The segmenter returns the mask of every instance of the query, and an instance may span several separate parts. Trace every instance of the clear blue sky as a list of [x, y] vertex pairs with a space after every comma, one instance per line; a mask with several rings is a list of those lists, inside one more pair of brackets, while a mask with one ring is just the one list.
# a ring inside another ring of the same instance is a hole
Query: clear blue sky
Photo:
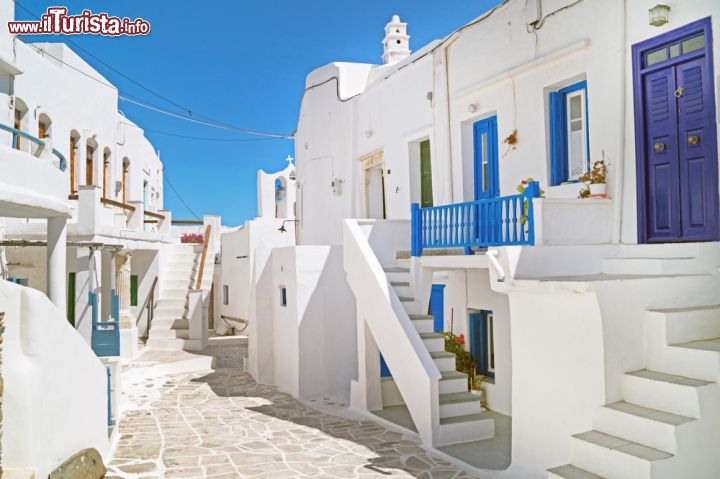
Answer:
[[[64, 2], [41, 0], [17, 0], [38, 16], [49, 6], [66, 5], [72, 15], [84, 9], [130, 18], [142, 17], [151, 22], [153, 32], [147, 37], [107, 38], [89, 35], [71, 37], [73, 41], [138, 82], [196, 112], [239, 127], [285, 133], [295, 131], [306, 73], [331, 61], [380, 62], [385, 25], [395, 13], [407, 22], [413, 50], [447, 34], [500, 2], [496, 0], [376, 0], [354, 1], [321, 0], [278, 1], [238, 0], [72, 0]], [[273, 171], [285, 166], [285, 157], [294, 154], [292, 140], [237, 142], [213, 142], [184, 139], [149, 131], [154, 130], [183, 135], [217, 138], [248, 138], [243, 135], [196, 125], [164, 116], [121, 101], [120, 110], [146, 130], [146, 135], [160, 153], [167, 175], [189, 205], [199, 214], [221, 214], [225, 225], [236, 225], [256, 215], [256, 170]], [[90, 63], [124, 92], [173, 110], [178, 110], [77, 51]], [[172, 209], [174, 218], [192, 218], [165, 182], [165, 207]], [[33, 41], [58, 41], [57, 37], [38, 36], [25, 39]], [[29, 14], [17, 5], [16, 19], [30, 19]]]

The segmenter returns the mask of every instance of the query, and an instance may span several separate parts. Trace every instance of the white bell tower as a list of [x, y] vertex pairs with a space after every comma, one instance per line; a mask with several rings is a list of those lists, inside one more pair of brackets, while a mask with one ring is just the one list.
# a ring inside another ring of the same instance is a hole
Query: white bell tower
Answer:
[[383, 55], [383, 64], [390, 64], [405, 59], [410, 55], [409, 42], [410, 37], [407, 34], [407, 23], [402, 23], [398, 15], [394, 15], [389, 23], [385, 27], [385, 37], [383, 41], [384, 52]]

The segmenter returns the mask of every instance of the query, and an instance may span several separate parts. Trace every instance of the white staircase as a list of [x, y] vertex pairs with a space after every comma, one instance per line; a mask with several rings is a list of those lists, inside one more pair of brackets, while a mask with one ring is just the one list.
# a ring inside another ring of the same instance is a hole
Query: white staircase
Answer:
[[[190, 344], [188, 298], [189, 291], [195, 288], [196, 284], [201, 252], [196, 252], [192, 244], [177, 244], [168, 246], [168, 255], [163, 274], [159, 283], [159, 298], [155, 305], [154, 314], [146, 346], [149, 350], [172, 351], [188, 349]], [[207, 254], [201, 289], [209, 289], [212, 283], [214, 256], [209, 249]]]
[[693, 254], [694, 245], [679, 245], [684, 250], [674, 257], [666, 255], [659, 246], [646, 248], [646, 255], [638, 255], [639, 247], [630, 255], [605, 260], [603, 266], [605, 274], [640, 275], [671, 275], [676, 286], [674, 302], [682, 304], [672, 308], [648, 309], [645, 314], [645, 369], [625, 373], [622, 385], [623, 400], [605, 405], [594, 418], [592, 430], [572, 436], [572, 463], [548, 470], [548, 478], [583, 479], [668, 479], [679, 478], [708, 479], [720, 477], [720, 459], [716, 449], [720, 439], [720, 308], [720, 283], [717, 289], [718, 295], [703, 298], [684, 283], [683, 275], [703, 275], [710, 284], [718, 284], [717, 277], [711, 275], [713, 262]]
[[[455, 355], [444, 351], [444, 335], [433, 331], [433, 316], [425, 314], [431, 285], [429, 275], [426, 282], [411, 278], [411, 271], [406, 262], [398, 262], [394, 252], [406, 248], [409, 241], [409, 223], [356, 220], [345, 220], [344, 259], [348, 282], [355, 295], [358, 310], [359, 332], [358, 345], [360, 376], [351, 393], [351, 407], [372, 411], [389, 406], [405, 405], [421, 438], [425, 443], [436, 447], [492, 438], [494, 434], [494, 420], [482, 412], [479, 397], [467, 391], [467, 376], [455, 370]], [[393, 377], [380, 380], [376, 352], [378, 348], [383, 356]], [[427, 289], [416, 294], [414, 283], [422, 283]], [[368, 346], [367, 337], [378, 347]], [[381, 398], [376, 397], [374, 391], [379, 391]], [[366, 329], [370, 334], [362, 337]]]
[[[483, 413], [480, 402], [480, 396], [469, 392], [467, 387], [468, 381], [467, 374], [456, 371], [455, 355], [445, 351], [445, 342], [443, 333], [434, 331], [434, 317], [429, 314], [413, 314], [416, 299], [410, 281], [410, 268], [402, 266], [392, 266], [383, 268], [391, 286], [405, 308], [413, 324], [441, 375], [438, 398], [440, 423], [439, 428], [439, 444], [444, 445], [454, 444], [490, 438], [494, 436], [494, 420]], [[382, 378], [383, 406], [404, 404], [402, 397], [392, 377]]]

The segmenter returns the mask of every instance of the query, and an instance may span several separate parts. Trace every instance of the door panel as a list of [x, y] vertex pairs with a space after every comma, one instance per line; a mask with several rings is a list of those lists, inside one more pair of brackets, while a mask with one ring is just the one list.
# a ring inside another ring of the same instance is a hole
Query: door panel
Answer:
[[716, 152], [714, 117], [709, 100], [712, 96], [707, 65], [703, 57], [676, 66], [678, 84], [683, 90], [677, 101], [678, 109], [679, 152], [681, 192], [681, 210], [683, 238], [687, 240], [714, 240], [717, 224], [717, 191], [713, 186], [716, 180], [712, 163], [716, 163]]
[[474, 127], [474, 193], [475, 199], [484, 199], [497, 197], [499, 193], [498, 160], [497, 131], [497, 123], [496, 116], [475, 122]]
[[678, 239], [681, 234], [680, 206], [677, 200], [680, 194], [680, 185], [678, 174], [677, 134], [674, 93], [676, 89], [673, 69], [666, 69], [646, 75], [644, 83], [646, 116], [646, 143], [648, 204], [648, 239], [652, 241]]
[[432, 177], [431, 168], [430, 140], [425, 140], [420, 143], [421, 189], [421, 208], [433, 207]]

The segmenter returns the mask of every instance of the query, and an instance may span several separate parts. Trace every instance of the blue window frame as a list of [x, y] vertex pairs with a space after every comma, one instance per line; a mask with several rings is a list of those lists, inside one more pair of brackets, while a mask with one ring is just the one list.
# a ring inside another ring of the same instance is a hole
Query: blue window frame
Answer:
[[286, 287], [280, 287], [280, 304], [283, 308], [287, 306], [287, 291]]
[[494, 333], [494, 316], [492, 311], [486, 310], [483, 310], [469, 313], [469, 320], [470, 352], [477, 366], [476, 371], [479, 374], [494, 378], [495, 374]]
[[589, 171], [590, 165], [588, 113], [587, 100], [587, 81], [582, 81], [550, 93], [549, 97], [550, 115], [550, 133], [551, 185], [557, 185], [567, 182], [576, 182], [580, 176]]
[[475, 199], [481, 199], [494, 198], [499, 196], [498, 154], [497, 125], [497, 117], [493, 116], [476, 122], [473, 126], [474, 158], [474, 191]]

